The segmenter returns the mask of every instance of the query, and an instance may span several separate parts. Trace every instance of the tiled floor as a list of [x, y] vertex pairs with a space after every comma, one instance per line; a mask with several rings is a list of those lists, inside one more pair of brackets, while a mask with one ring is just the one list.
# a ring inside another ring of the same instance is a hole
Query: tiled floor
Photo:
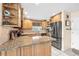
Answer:
[[52, 56], [69, 56], [63, 52], [59, 50], [54, 47], [52, 47]]
[[79, 50], [71, 49], [73, 48], [68, 49], [65, 51], [63, 51], [59, 50], [52, 46], [52, 54], [50, 55], [55, 56], [79, 56]]
[[78, 50], [74, 48], [70, 48], [64, 51], [64, 53], [65, 53], [69, 56], [79, 56], [79, 50]]

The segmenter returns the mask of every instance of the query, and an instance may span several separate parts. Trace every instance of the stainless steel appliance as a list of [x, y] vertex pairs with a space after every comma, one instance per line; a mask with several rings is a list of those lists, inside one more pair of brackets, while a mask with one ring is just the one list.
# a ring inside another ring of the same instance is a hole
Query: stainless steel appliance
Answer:
[[57, 48], [61, 50], [62, 46], [62, 22], [60, 21], [56, 22], [54, 22], [50, 24], [52, 30], [51, 33], [51, 37], [54, 39], [56, 40], [52, 40], [52, 45]]

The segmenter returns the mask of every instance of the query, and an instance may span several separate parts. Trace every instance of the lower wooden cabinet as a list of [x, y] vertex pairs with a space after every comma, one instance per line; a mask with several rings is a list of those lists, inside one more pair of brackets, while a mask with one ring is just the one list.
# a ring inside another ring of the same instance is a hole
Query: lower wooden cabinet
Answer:
[[29, 46], [20, 48], [21, 50], [21, 56], [32, 56], [32, 46], [27, 47]]
[[11, 50], [5, 51], [5, 56], [16, 56], [17, 54], [16, 53], [16, 49]]
[[51, 48], [50, 41], [49, 43], [45, 43], [37, 44], [33, 45], [33, 55], [36, 56], [51, 56]]
[[0, 56], [5, 56], [5, 51], [0, 51]]
[[0, 51], [0, 55], [3, 56], [51, 56], [51, 43], [49, 42], [45, 43], [43, 43], [31, 45], [18, 48], [10, 50], [4, 51]]
[[17, 48], [16, 51], [16, 56], [21, 56], [21, 48]]
[[4, 51], [0, 51], [0, 56], [16, 56], [16, 49], [12, 50], [10, 50]]

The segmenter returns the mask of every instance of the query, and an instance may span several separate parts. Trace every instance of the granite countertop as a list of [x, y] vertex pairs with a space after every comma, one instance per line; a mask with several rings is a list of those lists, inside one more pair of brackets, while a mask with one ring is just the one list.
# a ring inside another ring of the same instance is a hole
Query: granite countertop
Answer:
[[40, 36], [39, 39], [36, 40], [35, 38], [27, 36], [23, 36], [19, 37], [13, 40], [10, 40], [5, 43], [1, 45], [0, 46], [0, 51], [3, 51], [15, 49], [20, 47], [27, 46], [25, 47], [30, 46], [31, 46], [35, 44], [41, 44], [42, 43], [51, 41], [51, 38], [47, 36]]

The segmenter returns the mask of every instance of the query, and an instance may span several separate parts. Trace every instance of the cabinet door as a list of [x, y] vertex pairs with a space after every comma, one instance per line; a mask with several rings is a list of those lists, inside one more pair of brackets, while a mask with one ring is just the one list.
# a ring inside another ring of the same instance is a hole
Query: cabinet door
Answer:
[[40, 43], [42, 44], [37, 44], [33, 46], [33, 55], [36, 56], [50, 56], [51, 54], [51, 48], [50, 43]]
[[5, 54], [6, 52], [4, 51], [0, 51], [0, 56], [5, 56]]
[[12, 49], [14, 50], [7, 50], [5, 54], [7, 56], [16, 56], [16, 49]]
[[39, 44], [35, 45], [34, 49], [35, 47], [34, 52], [35, 56], [41, 56], [45, 55], [45, 50], [43, 44]]
[[49, 43], [45, 43], [45, 56], [51, 56], [51, 42], [47, 42]]
[[22, 47], [21, 50], [21, 56], [32, 56], [32, 46], [27, 46], [29, 47]]
[[16, 56], [21, 56], [21, 48], [17, 48], [16, 51]]

